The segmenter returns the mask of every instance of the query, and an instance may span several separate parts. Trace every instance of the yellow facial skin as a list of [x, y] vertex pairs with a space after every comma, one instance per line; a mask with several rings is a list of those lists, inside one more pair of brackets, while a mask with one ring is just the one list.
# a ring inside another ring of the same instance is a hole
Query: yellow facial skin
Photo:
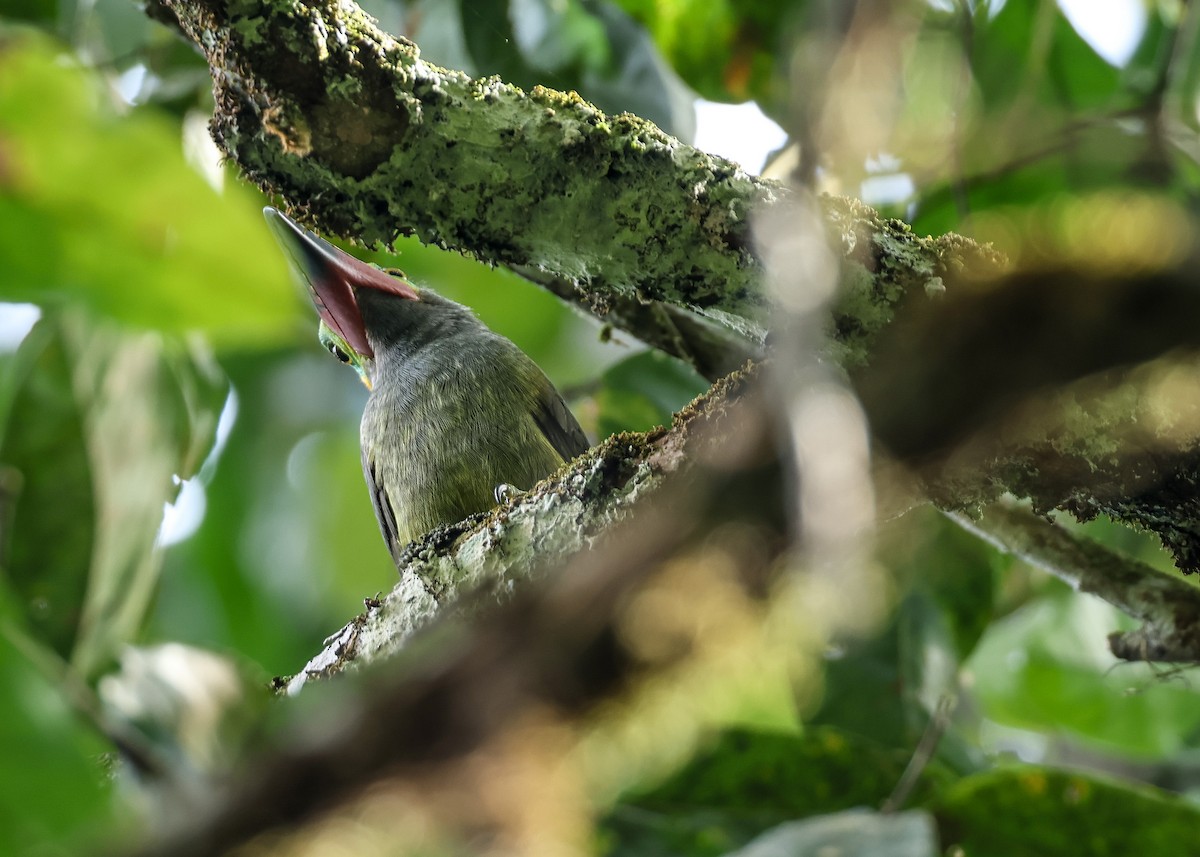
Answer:
[[349, 365], [355, 369], [364, 385], [370, 391], [374, 389], [363, 357], [347, 344], [345, 340], [329, 327], [323, 320], [319, 325], [318, 335], [320, 343], [340, 361]]

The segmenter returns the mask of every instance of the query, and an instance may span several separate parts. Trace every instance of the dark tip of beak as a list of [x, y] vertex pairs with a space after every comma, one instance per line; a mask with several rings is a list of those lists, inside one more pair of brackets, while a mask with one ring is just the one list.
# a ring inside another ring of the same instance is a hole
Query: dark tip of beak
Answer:
[[289, 262], [297, 272], [303, 274], [306, 280], [319, 276], [327, 271], [336, 257], [336, 249], [318, 236], [305, 229], [277, 210], [269, 206], [264, 208], [263, 212], [268, 224], [288, 256]]
[[416, 290], [409, 284], [351, 256], [298, 224], [269, 205], [263, 209], [265, 218], [285, 252], [292, 270], [308, 287], [314, 303], [322, 319], [362, 356], [373, 356], [360, 310], [354, 294], [354, 288], [369, 288], [413, 300], [419, 299]]

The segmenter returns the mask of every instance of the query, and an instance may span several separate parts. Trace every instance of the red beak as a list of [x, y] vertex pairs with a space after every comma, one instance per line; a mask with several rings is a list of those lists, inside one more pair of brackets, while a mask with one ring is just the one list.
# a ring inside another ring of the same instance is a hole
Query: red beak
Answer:
[[363, 318], [354, 293], [354, 288], [369, 288], [413, 300], [419, 299], [418, 293], [411, 285], [351, 256], [298, 224], [273, 207], [265, 207], [264, 215], [288, 257], [290, 267], [305, 283], [322, 320], [363, 357], [373, 357], [373, 351], [368, 341]]

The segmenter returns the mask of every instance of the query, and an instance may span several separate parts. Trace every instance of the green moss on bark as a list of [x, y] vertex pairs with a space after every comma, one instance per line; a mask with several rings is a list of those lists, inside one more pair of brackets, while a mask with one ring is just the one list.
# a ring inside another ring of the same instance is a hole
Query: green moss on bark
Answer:
[[776, 200], [781, 187], [749, 176], [734, 164], [685, 145], [629, 113], [609, 117], [575, 94], [535, 87], [529, 94], [496, 78], [476, 79], [426, 63], [412, 43], [384, 34], [355, 5], [330, 1], [245, 3], [234, 0], [166, 0], [213, 66], [217, 107], [213, 128], [218, 143], [265, 191], [282, 196], [303, 216], [338, 234], [388, 244], [404, 231], [435, 245], [467, 252], [486, 262], [542, 269], [594, 292], [668, 302], [735, 319], [743, 334], [761, 339], [759, 264], [752, 250], [748, 214], [754, 206]]

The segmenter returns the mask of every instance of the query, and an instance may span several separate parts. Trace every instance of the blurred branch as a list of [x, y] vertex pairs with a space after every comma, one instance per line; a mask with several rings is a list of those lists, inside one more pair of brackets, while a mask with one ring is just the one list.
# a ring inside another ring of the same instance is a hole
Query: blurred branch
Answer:
[[[658, 596], [695, 598], [704, 585], [704, 564], [730, 550], [713, 527], [753, 526], [754, 551], [735, 550], [737, 561], [720, 567], [721, 607], [728, 610], [731, 596], [758, 600], [785, 544], [779, 464], [759, 394], [740, 381], [647, 443], [634, 470], [668, 473], [651, 503], [568, 559], [566, 547], [549, 546], [535, 556], [537, 584], [525, 586], [498, 608], [473, 614], [468, 622], [439, 624], [382, 669], [370, 672], [370, 693], [338, 695], [331, 728], [316, 736], [310, 723], [301, 736], [285, 736], [276, 752], [258, 760], [215, 796], [214, 805], [190, 814], [186, 826], [138, 853], [176, 857], [222, 853], [267, 833], [276, 853], [289, 853], [288, 843], [308, 842], [324, 822], [342, 835], [372, 823], [369, 802], [384, 803], [388, 837], [396, 836], [399, 806], [426, 838], [443, 824], [472, 839], [473, 847], [499, 840], [532, 821], [538, 844], [547, 843], [546, 817], [518, 818], [542, 805], [533, 799], [530, 758], [519, 760], [531, 780], [513, 781], [509, 762], [497, 759], [515, 731], [541, 722], [543, 731], [527, 737], [520, 753], [549, 740], [562, 742], [561, 727], [628, 692], [635, 681], [662, 674], [695, 654], [714, 629], [708, 622], [677, 622], [660, 609], [649, 624], [635, 624], [649, 603], [637, 598], [675, 571], [688, 594], [664, 587]], [[576, 465], [554, 485], [545, 485], [474, 532], [477, 539], [528, 525], [536, 507], [552, 504], [555, 491], [588, 492], [582, 478], [587, 466]], [[472, 561], [463, 541], [456, 551], [421, 545], [413, 549], [411, 573]], [[624, 488], [600, 476], [595, 489], [615, 504]], [[494, 799], [496, 790], [520, 795], [519, 808]], [[559, 751], [552, 764], [564, 764]]]
[[1192, 393], [1200, 369], [1186, 350], [1200, 348], [1200, 334], [1192, 321], [1200, 311], [1200, 297], [1190, 272], [1195, 264], [1188, 255], [1174, 268], [1119, 275], [1078, 267], [1017, 273], [977, 286], [951, 290], [942, 301], [913, 302], [879, 337], [870, 365], [857, 373], [856, 385], [878, 443], [912, 470], [939, 507], [961, 511], [991, 502], [1006, 492], [1031, 499], [1038, 513], [1061, 507], [1084, 521], [1101, 513], [1159, 536], [1184, 572], [1200, 571], [1200, 454], [1200, 411]]
[[1137, 631], [1112, 633], [1109, 637], [1110, 650], [1119, 659], [1200, 663], [1200, 589], [1136, 560], [1127, 558], [1030, 512], [1002, 503], [987, 507], [979, 518], [953, 512], [948, 517], [998, 548], [1052, 574], [1081, 591], [1094, 595], [1144, 623]]
[[956, 289], [939, 301], [913, 302], [910, 310], [880, 336], [870, 367], [858, 374], [857, 385], [877, 436], [891, 452], [910, 462], [947, 452], [973, 432], [995, 422], [1028, 395], [1074, 381], [1086, 375], [1134, 365], [1182, 347], [1200, 347], [1200, 330], [1193, 321], [1200, 316], [1200, 290], [1196, 290], [1191, 259], [1173, 269], [1123, 275], [1075, 267], [1014, 273], [981, 287]]

